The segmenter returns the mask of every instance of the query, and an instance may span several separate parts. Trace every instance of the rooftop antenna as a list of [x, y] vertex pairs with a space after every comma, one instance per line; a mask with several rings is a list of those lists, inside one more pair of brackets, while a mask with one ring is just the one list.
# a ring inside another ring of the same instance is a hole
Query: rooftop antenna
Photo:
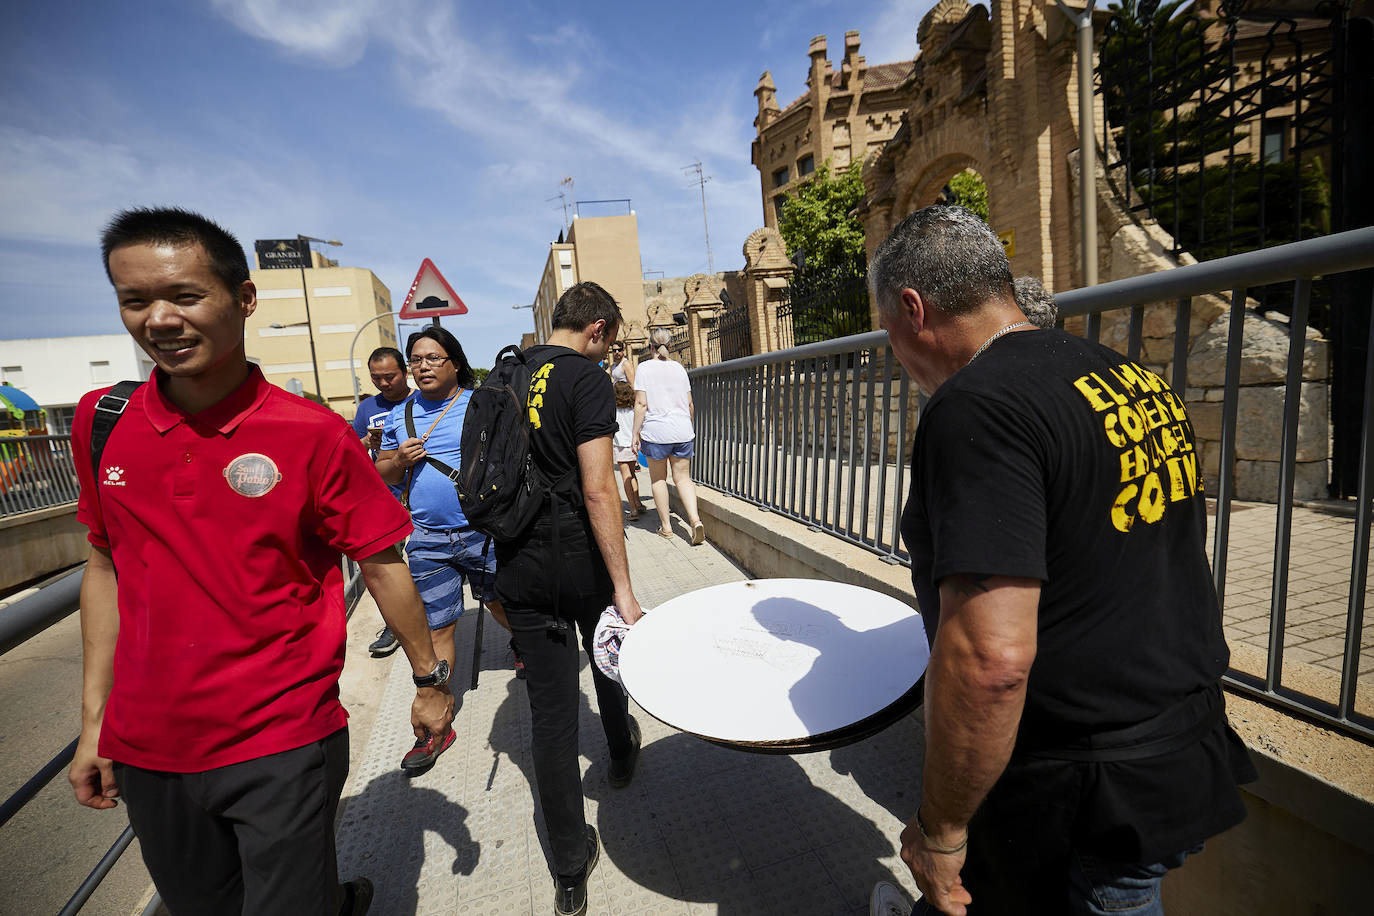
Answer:
[[[564, 177], [558, 184], [567, 186], [567, 199], [571, 204], [573, 211], [573, 218], [576, 218], [577, 214], [574, 181], [571, 175]], [[565, 225], [567, 222], [566, 210], [565, 212]]]
[[568, 203], [565, 192], [560, 191], [552, 197], [546, 199], [546, 203], [555, 200], [560, 200], [563, 212], [564, 224], [564, 228], [560, 236], [567, 233], [568, 227], [568, 221], [567, 217]]
[[573, 207], [575, 207], [575, 197], [573, 197], [573, 178], [570, 176], [566, 176], [558, 183], [561, 185], [568, 185], [568, 191], [560, 190], [557, 194], [552, 197], [546, 199], [546, 202], [559, 199], [563, 210], [564, 222], [564, 233], [569, 229], [568, 210], [571, 198]]
[[715, 272], [712, 253], [709, 238], [709, 225], [707, 219], [706, 202], [704, 190], [705, 183], [710, 181], [712, 177], [704, 175], [701, 162], [698, 160], [683, 169], [684, 173], [690, 175], [694, 172], [700, 188], [701, 195], [706, 249], [708, 261], [708, 274], [713, 276]]

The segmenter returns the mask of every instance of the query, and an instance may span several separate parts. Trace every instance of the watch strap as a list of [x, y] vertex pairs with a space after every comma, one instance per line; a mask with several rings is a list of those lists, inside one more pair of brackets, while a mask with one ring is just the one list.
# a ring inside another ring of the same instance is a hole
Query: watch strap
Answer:
[[416, 688], [437, 687], [446, 684], [450, 675], [450, 668], [448, 662], [444, 659], [439, 659], [431, 673], [423, 676], [411, 675]]

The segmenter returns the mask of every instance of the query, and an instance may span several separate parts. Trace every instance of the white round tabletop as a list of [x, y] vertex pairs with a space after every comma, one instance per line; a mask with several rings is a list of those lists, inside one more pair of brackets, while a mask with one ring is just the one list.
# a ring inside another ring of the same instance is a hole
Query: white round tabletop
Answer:
[[919, 697], [915, 687], [928, 662], [929, 650], [920, 615], [901, 601], [869, 589], [829, 580], [761, 579], [717, 585], [679, 596], [650, 611], [627, 632], [620, 652], [619, 669], [624, 688], [647, 713], [675, 728], [714, 741], [753, 750], [796, 752], [832, 747], [868, 736], [910, 709]]

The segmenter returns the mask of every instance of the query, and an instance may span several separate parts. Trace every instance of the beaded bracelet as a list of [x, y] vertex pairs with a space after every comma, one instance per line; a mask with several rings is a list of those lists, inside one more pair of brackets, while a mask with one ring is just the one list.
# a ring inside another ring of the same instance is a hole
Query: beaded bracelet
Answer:
[[950, 855], [961, 852], [966, 848], [968, 841], [967, 833], [961, 842], [951, 847], [944, 847], [934, 844], [928, 835], [922, 820], [919, 807], [918, 808], [915, 819], [918, 830], [927, 848], [932, 852], [937, 854]]

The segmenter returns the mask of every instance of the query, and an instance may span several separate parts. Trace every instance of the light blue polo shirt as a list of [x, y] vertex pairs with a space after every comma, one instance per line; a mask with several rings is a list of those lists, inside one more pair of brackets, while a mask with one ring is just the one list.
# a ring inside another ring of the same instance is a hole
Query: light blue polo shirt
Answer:
[[[414, 524], [433, 529], [451, 529], [467, 527], [467, 521], [461, 509], [453, 483], [445, 475], [423, 460], [407, 472], [412, 475], [409, 504]], [[428, 454], [456, 469], [460, 467], [462, 429], [471, 391], [461, 388], [456, 396], [459, 400], [442, 418], [426, 440], [425, 447]], [[415, 435], [420, 436], [426, 432], [448, 405], [448, 400], [429, 400], [418, 391], [412, 398]], [[405, 403], [391, 409], [384, 426], [381, 447], [385, 451], [398, 449], [400, 442], [410, 437], [405, 429]]]

